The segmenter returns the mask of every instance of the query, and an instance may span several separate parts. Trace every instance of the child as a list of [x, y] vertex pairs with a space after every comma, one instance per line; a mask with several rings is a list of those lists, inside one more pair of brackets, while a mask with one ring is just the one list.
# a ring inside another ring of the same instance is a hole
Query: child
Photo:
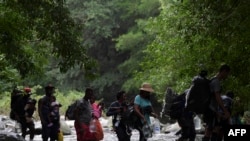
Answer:
[[59, 122], [60, 118], [60, 116], [59, 109], [62, 105], [56, 101], [56, 97], [54, 96], [52, 96], [51, 99], [51, 109], [50, 116], [49, 120], [50, 118], [50, 123], [48, 124], [48, 128], [49, 127], [53, 126], [53, 123]]
[[102, 106], [96, 103], [95, 100], [95, 96], [92, 96], [90, 100], [90, 101], [92, 108], [92, 114], [93, 118], [98, 119], [102, 116]]
[[56, 101], [55, 101], [51, 103], [51, 106], [50, 119], [51, 120], [48, 126], [49, 128], [50, 126], [51, 130], [53, 133], [52, 132], [53, 137], [51, 137], [51, 139], [58, 140], [58, 134], [60, 131], [60, 114], [59, 110], [61, 106], [61, 104]]
[[[95, 102], [95, 96], [93, 96], [90, 98], [90, 102], [92, 107], [92, 118], [93, 118], [91, 122], [92, 123], [92, 127], [91, 131], [92, 129], [95, 133], [94, 136], [95, 134], [96, 141], [102, 140], [104, 136], [102, 127], [100, 121], [98, 120], [102, 115], [102, 106], [96, 103]], [[90, 127], [91, 129], [91, 126]]]
[[54, 101], [56, 102], [52, 102], [51, 105], [52, 109], [51, 114], [51, 118], [52, 122], [57, 121], [59, 121], [60, 117], [59, 109], [61, 106], [58, 102]]

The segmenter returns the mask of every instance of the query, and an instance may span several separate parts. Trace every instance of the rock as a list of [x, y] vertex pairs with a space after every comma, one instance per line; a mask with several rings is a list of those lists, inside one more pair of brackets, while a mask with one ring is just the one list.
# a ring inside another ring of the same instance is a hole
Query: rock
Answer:
[[103, 128], [113, 127], [112, 126], [112, 118], [105, 118], [101, 117], [99, 120]]
[[181, 129], [177, 122], [176, 123], [168, 125], [162, 128], [162, 131], [166, 133], [170, 133], [171, 132], [172, 133], [176, 133]]
[[1, 131], [0, 132], [0, 141], [25, 141], [25, 139], [23, 139], [23, 137], [18, 134], [13, 132]]

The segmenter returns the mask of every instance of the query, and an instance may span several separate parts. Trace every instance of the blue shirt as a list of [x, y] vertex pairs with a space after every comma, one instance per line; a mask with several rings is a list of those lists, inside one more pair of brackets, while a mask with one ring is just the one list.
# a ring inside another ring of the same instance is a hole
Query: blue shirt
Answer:
[[[143, 98], [139, 95], [138, 94], [135, 98], [134, 103], [135, 104], [139, 106], [140, 108], [144, 108], [148, 106], [152, 106], [151, 101]], [[148, 124], [151, 124], [150, 117], [151, 116], [147, 113], [144, 113], [144, 116], [147, 121]]]

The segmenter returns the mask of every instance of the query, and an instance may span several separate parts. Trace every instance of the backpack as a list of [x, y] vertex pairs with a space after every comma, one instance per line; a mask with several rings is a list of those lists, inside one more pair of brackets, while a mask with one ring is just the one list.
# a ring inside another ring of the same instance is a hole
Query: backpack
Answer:
[[24, 107], [25, 105], [23, 99], [23, 93], [22, 91], [17, 89], [18, 88], [14, 88], [11, 94], [10, 108], [11, 108], [9, 115], [10, 119], [15, 120], [17, 120], [17, 118], [16, 116], [20, 115], [19, 116], [23, 113], [24, 115]]
[[121, 119], [123, 123], [131, 127], [135, 127], [134, 126], [138, 119], [140, 119], [137, 114], [136, 114], [134, 110], [134, 106], [133, 105], [129, 105], [126, 110], [126, 112], [125, 110], [122, 114], [122, 118]]
[[210, 102], [211, 96], [211, 94], [210, 85], [209, 85], [211, 81], [205, 77], [197, 76], [193, 78], [193, 83], [190, 88], [187, 94], [187, 98], [186, 105], [187, 110], [194, 112], [197, 114], [204, 114], [208, 107]]
[[165, 100], [162, 111], [161, 110], [161, 115], [165, 115], [169, 116], [170, 114], [170, 110], [173, 100], [179, 95], [177, 94], [170, 88], [169, 87], [166, 91], [165, 98]]
[[185, 100], [186, 94], [185, 92], [181, 94], [176, 96], [173, 100], [170, 106], [169, 115], [171, 119], [177, 119], [181, 117], [183, 113], [185, 106]]
[[81, 101], [79, 100], [74, 101], [73, 103], [69, 105], [66, 111], [65, 116], [66, 117], [70, 120], [75, 120], [75, 111], [77, 107], [79, 102]]

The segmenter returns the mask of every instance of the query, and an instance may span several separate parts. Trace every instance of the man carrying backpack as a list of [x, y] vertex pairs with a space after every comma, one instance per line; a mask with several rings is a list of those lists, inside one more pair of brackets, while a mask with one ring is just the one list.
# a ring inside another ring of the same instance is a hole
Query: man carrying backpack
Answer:
[[28, 102], [32, 100], [30, 97], [31, 93], [31, 89], [29, 87], [25, 87], [27, 88], [24, 88], [24, 92], [21, 94], [19, 94], [19, 97], [12, 103], [14, 114], [15, 112], [15, 120], [20, 123], [21, 126], [22, 136], [25, 140], [25, 137], [27, 133], [27, 128], [29, 128], [31, 132], [30, 139], [31, 140], [33, 140], [34, 136], [33, 132], [34, 130], [34, 124], [30, 123], [26, 118], [26, 105], [30, 103]]
[[26, 123], [28, 129], [29, 127], [30, 141], [33, 141], [35, 134], [35, 124], [33, 118], [34, 111], [36, 110], [35, 106], [36, 104], [36, 100], [34, 99], [30, 99], [27, 103], [25, 107], [25, 111]]
[[[210, 103], [209, 108], [204, 115], [204, 122], [206, 123], [205, 134], [202, 140], [205, 141], [209, 141], [211, 137], [211, 141], [213, 141], [217, 139], [218, 133], [213, 132], [213, 131], [218, 125], [218, 116], [222, 116], [224, 119], [228, 119], [230, 116], [230, 115], [228, 111], [223, 104], [221, 96], [222, 91], [221, 86], [221, 81], [225, 80], [228, 76], [230, 71], [230, 67], [227, 65], [222, 65], [219, 70], [219, 71], [215, 77], [211, 79], [210, 86], [211, 93], [212, 95]], [[220, 109], [223, 111], [224, 115], [222, 115], [219, 113], [219, 109]]]
[[39, 98], [38, 105], [38, 113], [41, 121], [42, 127], [42, 135], [43, 141], [48, 141], [48, 138], [50, 138], [50, 141], [54, 141], [57, 140], [53, 137], [58, 136], [52, 133], [56, 133], [51, 130], [54, 128], [51, 128], [50, 121], [52, 120], [50, 116], [51, 110], [51, 100], [54, 93], [54, 91], [55, 87], [50, 84], [45, 87], [45, 96], [40, 99]]
[[131, 133], [130, 129], [128, 129], [128, 128], [124, 122], [123, 123], [122, 116], [125, 109], [126, 111], [127, 106], [125, 102], [126, 99], [125, 94], [126, 94], [125, 91], [121, 91], [116, 94], [116, 98], [117, 100], [111, 103], [110, 107], [109, 107], [107, 112], [106, 115], [108, 116], [112, 116], [112, 120], [113, 128], [115, 131], [117, 135], [119, 141], [130, 141]]
[[186, 101], [185, 105], [186, 109], [193, 112], [197, 114], [204, 114], [207, 109], [208, 109], [211, 97], [210, 84], [210, 80], [206, 78], [207, 74], [207, 71], [205, 70], [201, 70], [199, 74], [192, 79], [192, 83], [186, 96]]
[[10, 114], [10, 118], [13, 120], [14, 120], [18, 121], [19, 119], [17, 110], [19, 109], [19, 106], [16, 106], [21, 103], [17, 102], [21, 99], [22, 99], [23, 95], [23, 91], [20, 90], [15, 87], [12, 92], [11, 95], [10, 109], [11, 108]]
[[[182, 109], [180, 115], [177, 119], [177, 121], [179, 125], [181, 128], [181, 137], [176, 140], [177, 141], [183, 141], [187, 140], [191, 141], [195, 141], [196, 134], [195, 127], [193, 119], [194, 119], [194, 113], [185, 108], [186, 96], [187, 92], [188, 94], [189, 89], [187, 89], [177, 98], [179, 98], [178, 102], [179, 101], [181, 105], [180, 105], [179, 109]], [[174, 110], [177, 111], [178, 109]]]
[[176, 120], [177, 118], [178, 123], [181, 128], [181, 137], [176, 141], [180, 141], [189, 139], [189, 141], [194, 141], [196, 136], [196, 133], [194, 123], [194, 115], [199, 114], [203, 114], [206, 109], [208, 108], [211, 96], [209, 84], [210, 82], [211, 81], [206, 78], [207, 74], [207, 70], [201, 70], [199, 74], [195, 76], [192, 80], [192, 84], [189, 89], [185, 90], [185, 92], [178, 96], [174, 101], [171, 107], [170, 116], [172, 115]]

